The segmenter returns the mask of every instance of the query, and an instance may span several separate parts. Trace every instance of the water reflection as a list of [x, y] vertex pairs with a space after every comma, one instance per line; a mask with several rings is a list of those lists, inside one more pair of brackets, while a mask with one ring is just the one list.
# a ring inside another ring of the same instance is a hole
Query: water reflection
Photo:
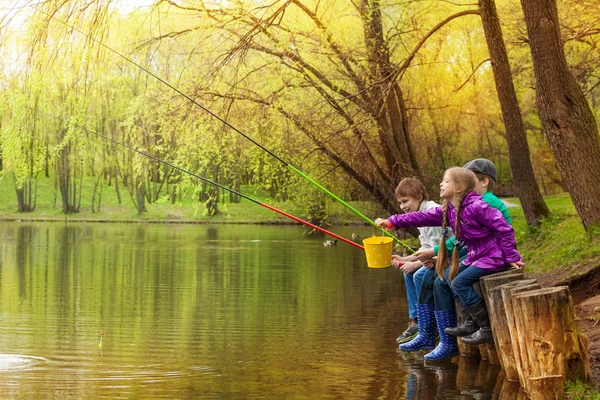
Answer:
[[408, 373], [405, 398], [409, 400], [428, 399], [488, 399], [519, 400], [527, 398], [517, 382], [508, 381], [498, 365], [493, 365], [477, 357], [456, 357], [451, 360], [446, 360], [442, 362], [424, 362], [421, 356], [404, 353], [400, 355], [402, 361], [408, 364]]
[[[3, 223], [0, 227], [0, 393], [7, 398], [266, 398], [381, 398], [386, 399], [489, 398], [509, 389], [498, 377], [498, 368], [476, 360], [460, 358], [458, 362], [428, 365], [420, 357], [397, 354], [394, 339], [406, 326], [407, 307], [401, 275], [395, 269], [375, 270], [366, 267], [363, 253], [350, 246], [322, 247], [323, 237], [306, 235], [300, 227], [117, 224]], [[98, 347], [100, 331], [104, 332], [102, 349]], [[339, 232], [349, 237], [353, 230]]]

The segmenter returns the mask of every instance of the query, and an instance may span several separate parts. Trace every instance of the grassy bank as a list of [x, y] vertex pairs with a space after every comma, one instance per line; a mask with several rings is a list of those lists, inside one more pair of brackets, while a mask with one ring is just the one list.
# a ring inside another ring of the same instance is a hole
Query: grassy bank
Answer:
[[[219, 215], [208, 217], [205, 204], [198, 202], [192, 190], [182, 194], [181, 199], [173, 205], [166, 196], [161, 198], [154, 204], [146, 204], [147, 211], [141, 214], [137, 212], [131, 196], [126, 187], [120, 187], [121, 203], [119, 204], [116, 188], [102, 183], [100, 208], [92, 212], [92, 201], [95, 179], [90, 177], [83, 179], [80, 213], [63, 214], [60, 193], [54, 179], [42, 176], [38, 178], [36, 208], [33, 212], [19, 213], [17, 199], [12, 175], [8, 174], [0, 179], [0, 219], [5, 220], [92, 221], [121, 222], [168, 222], [191, 223], [297, 223], [285, 217], [249, 201], [242, 199], [240, 203], [218, 203]], [[267, 191], [243, 185], [240, 191], [244, 194], [303, 219], [307, 219], [305, 207], [289, 202], [278, 202], [269, 198]], [[351, 223], [362, 224], [362, 220], [344, 207], [331, 201], [328, 216], [329, 222], [334, 225]], [[379, 207], [369, 202], [350, 202], [354, 207], [369, 216], [378, 216], [383, 215]], [[96, 195], [101, 192], [98, 188]]]
[[[519, 249], [527, 265], [528, 272], [548, 272], [559, 268], [566, 273], [576, 274], [581, 267], [592, 262], [597, 262], [600, 258], [600, 237], [591, 235], [584, 230], [576, 211], [568, 194], [561, 194], [547, 197], [545, 199], [552, 213], [550, 217], [544, 219], [539, 228], [532, 229], [527, 226], [521, 207], [509, 208], [513, 219]], [[510, 199], [512, 203], [519, 204], [518, 199]]]

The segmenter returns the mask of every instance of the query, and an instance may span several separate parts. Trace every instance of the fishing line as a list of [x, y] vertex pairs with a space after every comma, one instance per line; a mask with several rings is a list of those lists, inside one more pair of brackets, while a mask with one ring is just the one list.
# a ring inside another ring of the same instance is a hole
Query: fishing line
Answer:
[[[291, 219], [349, 244], [364, 251], [364, 247], [348, 239], [292, 215], [235, 190], [197, 174], [164, 160], [109, 137], [87, 128], [76, 123], [71, 124], [80, 128], [89, 133], [93, 134], [113, 143], [121, 146], [156, 161], [187, 174], [198, 179], [227, 191]], [[69, 121], [60, 118], [40, 110], [40, 112], [48, 116], [64, 122], [69, 123]]]
[[278, 156], [270, 150], [215, 113], [192, 98], [163, 79], [123, 54], [70, 24], [61, 20], [54, 16], [40, 9], [36, 5], [32, 5], [31, 7], [68, 27], [74, 31], [79, 33], [134, 65], [170, 88], [212, 116], [225, 125], [251, 142], [283, 164], [290, 170], [306, 180], [313, 185], [337, 201], [355, 214], [393, 239], [405, 248], [412, 254], [416, 253], [412, 248], [402, 241], [386, 230], [378, 227], [372, 220], [364, 215], [349, 204], [295, 167]]

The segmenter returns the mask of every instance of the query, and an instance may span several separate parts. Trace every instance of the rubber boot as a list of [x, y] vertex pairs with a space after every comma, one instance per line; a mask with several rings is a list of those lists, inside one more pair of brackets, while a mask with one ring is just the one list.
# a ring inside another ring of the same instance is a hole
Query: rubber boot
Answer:
[[435, 315], [440, 339], [437, 347], [431, 352], [424, 356], [424, 361], [440, 361], [455, 356], [459, 354], [457, 339], [456, 337], [448, 334], [445, 330], [447, 328], [456, 326], [457, 320], [456, 313], [452, 310], [446, 310], [442, 311], [435, 311]]
[[408, 327], [405, 332], [402, 333], [396, 340], [397, 343], [400, 344], [407, 342], [413, 339], [417, 336], [418, 332], [418, 324], [419, 323], [415, 322], [414, 323], [410, 323]]
[[434, 308], [434, 304], [417, 304], [418, 324], [418, 335], [411, 341], [400, 345], [399, 349], [403, 351], [411, 351], [430, 350], [435, 347], [436, 327], [435, 323]]
[[481, 300], [477, 303], [467, 307], [475, 322], [480, 328], [474, 333], [468, 336], [462, 338], [463, 343], [471, 345], [476, 345], [486, 343], [493, 343], [493, 337], [490, 324], [489, 317], [486, 306], [483, 300]]
[[463, 322], [460, 326], [446, 328], [445, 331], [448, 334], [455, 336], [461, 337], [473, 334], [480, 328], [473, 319], [469, 311], [465, 307], [461, 312], [463, 316]]

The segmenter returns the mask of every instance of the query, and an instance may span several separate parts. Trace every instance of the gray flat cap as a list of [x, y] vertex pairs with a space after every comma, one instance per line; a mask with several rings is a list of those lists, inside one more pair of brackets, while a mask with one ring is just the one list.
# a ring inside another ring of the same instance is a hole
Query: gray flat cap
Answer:
[[466, 163], [463, 168], [468, 169], [472, 171], [481, 173], [490, 176], [496, 182], [496, 168], [494, 164], [490, 160], [483, 158], [479, 158]]

